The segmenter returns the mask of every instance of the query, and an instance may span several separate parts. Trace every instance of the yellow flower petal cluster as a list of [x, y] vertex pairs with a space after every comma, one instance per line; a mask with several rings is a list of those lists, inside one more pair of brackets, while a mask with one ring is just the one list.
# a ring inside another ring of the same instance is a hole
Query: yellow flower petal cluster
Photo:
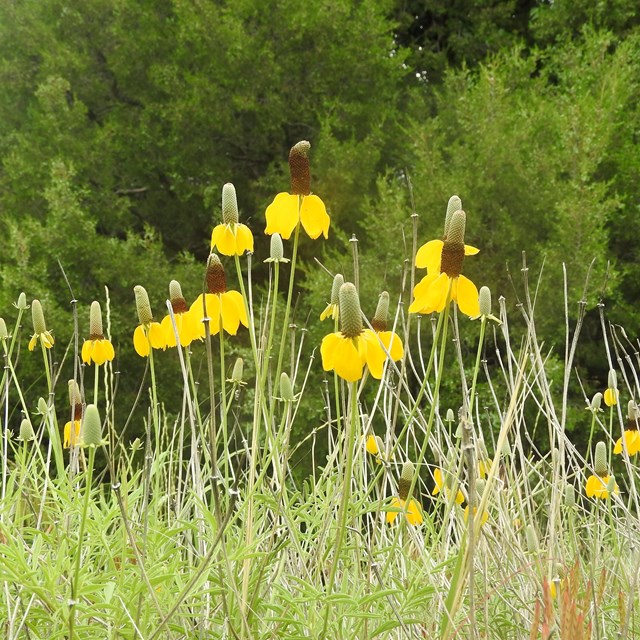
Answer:
[[[433, 476], [435, 484], [435, 486], [432, 492], [432, 495], [438, 495], [444, 488], [445, 495], [448, 500], [450, 493], [450, 489], [445, 483], [444, 478], [444, 474], [440, 468], [436, 468], [433, 472]], [[461, 490], [458, 490], [456, 496], [455, 501], [458, 505], [463, 503], [465, 499], [464, 495]]]
[[418, 503], [414, 498], [410, 498], [408, 501], [404, 500], [399, 497], [393, 497], [390, 506], [398, 510], [387, 511], [386, 518], [387, 523], [392, 524], [400, 513], [406, 509], [405, 516], [409, 524], [415, 526], [423, 523], [423, 517], [421, 508]]
[[[629, 456], [633, 456], [640, 452], [640, 431], [637, 429], [625, 429], [623, 437], [624, 437], [625, 445]], [[614, 454], [621, 454], [623, 450], [623, 445], [622, 443], [623, 439], [622, 437], [617, 440], [613, 450]]]
[[[593, 497], [597, 499], [608, 499], [610, 495], [608, 488], [611, 479], [610, 475], [601, 476], [595, 475], [591, 475], [587, 480], [585, 490], [587, 497]], [[616, 482], [614, 485], [614, 493], [619, 494], [619, 487]]]
[[135, 329], [133, 336], [133, 342], [136, 353], [142, 357], [148, 357], [151, 349], [165, 349], [166, 343], [164, 335], [160, 323], [156, 322], [151, 322], [139, 325]]
[[101, 365], [108, 361], [112, 361], [115, 356], [114, 348], [110, 340], [104, 338], [90, 338], [84, 341], [81, 352], [82, 361], [86, 364], [90, 364], [92, 362], [97, 365]]
[[[199, 332], [202, 327], [197, 322], [193, 315], [189, 312], [189, 308], [183, 296], [180, 283], [175, 280], [171, 280], [169, 287], [169, 296], [179, 340], [182, 347], [186, 347], [193, 341], [199, 338]], [[170, 314], [167, 314], [160, 323], [163, 334], [165, 346], [171, 348], [176, 347], [176, 334]]]
[[239, 292], [231, 290], [220, 293], [214, 293], [200, 294], [191, 306], [189, 312], [191, 319], [195, 324], [198, 339], [205, 337], [203, 296], [206, 304], [206, 314], [210, 321], [210, 335], [217, 335], [222, 327], [229, 335], [236, 335], [240, 325], [248, 327], [248, 320], [243, 297]]
[[354, 382], [362, 378], [364, 367], [368, 366], [373, 377], [380, 379], [382, 374], [382, 364], [386, 357], [376, 334], [369, 329], [363, 329], [360, 335], [353, 337], [347, 337], [341, 332], [332, 333], [324, 337], [321, 344], [321, 354], [324, 371], [334, 371], [340, 377], [349, 382]]
[[72, 421], [69, 421], [65, 424], [63, 434], [63, 447], [66, 448], [77, 446], [80, 444], [81, 420], [79, 419], [74, 419], [72, 427]]
[[50, 331], [47, 330], [45, 322], [44, 315], [40, 301], [35, 298], [32, 303], [32, 316], [34, 331], [27, 348], [32, 352], [39, 340], [44, 348], [49, 349], [54, 345], [54, 339]]
[[607, 407], [611, 407], [617, 405], [618, 393], [617, 389], [613, 388], [607, 388], [604, 393], [604, 401]]
[[254, 243], [253, 236], [250, 230], [246, 225], [240, 223], [220, 224], [213, 229], [211, 240], [211, 248], [226, 256], [241, 255], [246, 251], [253, 252], [254, 248]]

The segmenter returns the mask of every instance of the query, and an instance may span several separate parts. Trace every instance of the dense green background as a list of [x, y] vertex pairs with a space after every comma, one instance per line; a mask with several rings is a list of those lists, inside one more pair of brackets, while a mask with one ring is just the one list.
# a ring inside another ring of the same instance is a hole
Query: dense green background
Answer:
[[[275, 193], [288, 187], [286, 159], [289, 147], [302, 138], [312, 141], [313, 188], [327, 203], [333, 220], [329, 242], [302, 241], [308, 305], [297, 309], [297, 322], [304, 323], [311, 312], [309, 352], [324, 331], [315, 320], [328, 295], [330, 280], [313, 264], [313, 255], [352, 278], [350, 235], [356, 232], [365, 275], [362, 280], [363, 307], [372, 314], [378, 290], [388, 288], [396, 300], [411, 234], [410, 212], [418, 212], [420, 241], [438, 237], [448, 196], [459, 193], [468, 215], [467, 240], [483, 251], [464, 268], [478, 284], [487, 284], [513, 308], [522, 293], [520, 271], [524, 250], [533, 281], [545, 263], [537, 307], [540, 336], [550, 345], [563, 345], [562, 260], [567, 265], [571, 314], [582, 294], [589, 265], [588, 308], [603, 299], [610, 319], [623, 324], [631, 337], [640, 330], [638, 258], [640, 23], [635, 0], [542, 2], [505, 0], [351, 1], [242, 0], [211, 2], [196, 0], [89, 0], [85, 2], [20, 0], [0, 4], [0, 310], [10, 324], [16, 313], [11, 305], [20, 291], [41, 299], [58, 343], [58, 358], [72, 334], [69, 293], [59, 263], [64, 269], [80, 306], [81, 334], [87, 331], [89, 302], [109, 289], [122, 397], [133, 396], [144, 366], [130, 345], [136, 320], [132, 287], [145, 285], [160, 317], [170, 278], [180, 279], [189, 301], [199, 292], [211, 229], [218, 219], [221, 185], [231, 180], [237, 187], [242, 219], [256, 234], [256, 261], [261, 264], [268, 251], [262, 212]], [[607, 371], [596, 312], [590, 311], [578, 363], [592, 393], [604, 385]], [[161, 367], [161, 393], [171, 413], [179, 408], [177, 367]], [[38, 375], [32, 358], [19, 363], [24, 375]], [[255, 272], [258, 288], [267, 273], [260, 265]], [[36, 384], [31, 401], [43, 392]], [[175, 353], [161, 356], [174, 363]]]

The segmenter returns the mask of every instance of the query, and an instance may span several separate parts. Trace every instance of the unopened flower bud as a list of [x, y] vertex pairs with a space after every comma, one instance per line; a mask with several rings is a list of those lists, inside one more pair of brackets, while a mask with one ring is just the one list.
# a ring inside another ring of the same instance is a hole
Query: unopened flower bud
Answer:
[[537, 534], [533, 525], [530, 524], [525, 527], [525, 536], [527, 545], [527, 549], [530, 554], [537, 554], [539, 550], [539, 546]]
[[486, 486], [486, 482], [485, 480], [481, 478], [477, 478], [476, 481], [475, 487], [477, 496], [480, 498], [483, 494], [485, 490]]
[[218, 294], [226, 292], [226, 278], [224, 268], [217, 254], [211, 253], [208, 258], [206, 272], [206, 280], [209, 293]]
[[103, 339], [104, 337], [102, 319], [101, 304], [97, 301], [92, 301], [90, 309], [90, 327], [89, 336], [90, 340]]
[[227, 183], [223, 185], [222, 192], [222, 215], [224, 224], [237, 224], [239, 219], [236, 192], [234, 185], [231, 183]]
[[603, 393], [597, 392], [593, 397], [591, 401], [590, 406], [591, 410], [595, 412], [596, 411], [600, 410], [602, 402], [603, 397]]
[[29, 308], [29, 306], [27, 303], [26, 295], [23, 291], [19, 295], [16, 305], [15, 305], [17, 309], [21, 310], [25, 310]]
[[279, 233], [274, 233], [271, 235], [270, 246], [270, 260], [274, 262], [278, 262], [283, 261], [284, 256], [284, 252], [282, 238]]
[[280, 378], [280, 398], [287, 402], [293, 402], [295, 398], [291, 381], [287, 373], [283, 372]]
[[634, 422], [638, 419], [639, 415], [638, 408], [636, 404], [633, 400], [628, 401], [627, 413], [627, 417], [629, 422]]
[[231, 382], [239, 384], [243, 383], [243, 358], [239, 357], [235, 361], [234, 365], [231, 378]]
[[19, 434], [19, 439], [23, 441], [29, 441], [34, 439], [35, 435], [32, 424], [29, 419], [25, 418], [21, 422]]
[[570, 508], [575, 506], [575, 489], [573, 485], [569, 483], [565, 484], [564, 497], [564, 505]]
[[81, 435], [81, 441], [84, 446], [99, 446], [102, 442], [102, 426], [98, 410], [95, 404], [89, 404], [86, 408], [82, 424]]
[[38, 400], [37, 405], [38, 413], [43, 416], [47, 414], [49, 410], [49, 406], [44, 398], [40, 397]]
[[347, 282], [341, 286], [339, 294], [339, 312], [342, 330], [342, 333], [345, 337], [352, 338], [359, 336], [363, 331], [363, 327], [360, 304], [357, 290], [353, 284]]
[[300, 141], [291, 148], [289, 156], [289, 163], [291, 183], [291, 193], [294, 195], [301, 195], [305, 196], [310, 194], [310, 168], [308, 154], [311, 144], [307, 141]]
[[491, 315], [492, 300], [491, 299], [491, 293], [489, 288], [485, 286], [481, 286], [479, 293], [479, 303], [480, 315], [489, 316]]
[[5, 321], [1, 316], [0, 318], [0, 340], [5, 340], [9, 337]]
[[455, 415], [453, 409], [449, 408], [448, 407], [446, 414], [445, 422], [452, 423], [455, 421]]
[[140, 324], [147, 324], [153, 322], [153, 317], [150, 305], [148, 294], [145, 288], [139, 284], [134, 287], [134, 292], [137, 312]]
[[380, 294], [375, 314], [371, 322], [372, 327], [376, 331], [386, 331], [387, 325], [389, 306], [389, 295], [387, 291], [384, 291]]
[[41, 304], [38, 299], [34, 299], [32, 303], [32, 318], [35, 335], [46, 333], [47, 329]]
[[614, 475], [610, 476], [606, 486], [607, 491], [610, 495], [614, 493], [615, 493], [616, 484], [615, 479]]
[[444, 238], [447, 238], [452, 215], [457, 211], [462, 210], [462, 204], [461, 199], [456, 195], [452, 195], [448, 202], [445, 220], [444, 233]]
[[406, 462], [403, 464], [401, 476], [398, 483], [398, 495], [401, 500], [407, 500], [409, 496], [409, 492], [412, 484], [415, 473], [415, 466], [410, 462]]
[[598, 476], [603, 477], [608, 475], [608, 470], [607, 453], [606, 444], [602, 441], [598, 441], [595, 448], [594, 465], [595, 471]]

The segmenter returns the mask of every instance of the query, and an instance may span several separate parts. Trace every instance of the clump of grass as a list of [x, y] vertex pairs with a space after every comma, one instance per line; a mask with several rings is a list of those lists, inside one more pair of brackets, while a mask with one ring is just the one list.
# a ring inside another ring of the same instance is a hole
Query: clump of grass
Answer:
[[[523, 268], [524, 300], [510, 318], [503, 297], [494, 316], [488, 289], [480, 291], [462, 273], [464, 258], [478, 252], [465, 244], [466, 217], [456, 196], [449, 201], [443, 238], [415, 248], [412, 263], [428, 272], [411, 292], [416, 273], [408, 270], [396, 299], [383, 292], [371, 324], [360, 310], [356, 251], [352, 277], [336, 275], [330, 304], [321, 315], [334, 322], [319, 351], [290, 325], [301, 227], [313, 240], [329, 233], [329, 218], [319, 197], [311, 195], [307, 142], [298, 144], [291, 150], [292, 192], [279, 194], [267, 211], [267, 230], [272, 237], [266, 302], [254, 301], [251, 264], [263, 249], [239, 221], [232, 184], [223, 188], [223, 223], [215, 227], [208, 264], [202, 294], [189, 308], [178, 283], [172, 281], [165, 320], [156, 323], [143, 288], [136, 288], [139, 321], [134, 348], [149, 361], [150, 382], [138, 401], [148, 408], [142, 439], [131, 442], [114, 418], [113, 347], [94, 302], [89, 345], [81, 349], [76, 333], [67, 353], [74, 360], [70, 417], [51, 352], [60, 346], [35, 300], [33, 348], [39, 343], [47, 387], [26, 389], [20, 378], [23, 315], [29, 305], [21, 294], [12, 328], [0, 321], [0, 344], [5, 363], [1, 383], [3, 426], [0, 525], [2, 600], [0, 619], [6, 638], [183, 638], [187, 637], [474, 638], [631, 638], [640, 633], [635, 615], [640, 570], [635, 402], [622, 415], [621, 400], [639, 397], [637, 348], [601, 314], [603, 355], [612, 371], [605, 394], [606, 412], [588, 398], [601, 389], [585, 389], [584, 403], [592, 415], [588, 450], [578, 451], [568, 434], [570, 387], [586, 303], [579, 301], [574, 323], [567, 318], [561, 389], [553, 387], [551, 350], [537, 339], [535, 309]], [[183, 382], [183, 407], [169, 416], [155, 372], [170, 365]], [[302, 482], [290, 469], [297, 455], [323, 442], [328, 454]], [[473, 326], [464, 315], [474, 315], [480, 326], [476, 354], [465, 355], [459, 345]], [[323, 402], [322, 418], [305, 429], [298, 428], [303, 406]], [[60, 419], [81, 422], [80, 438], [70, 437], [64, 449]], [[205, 358], [208, 384], [204, 390], [195, 381], [193, 356]], [[251, 346], [247, 362], [229, 359], [230, 347], [239, 339]], [[442, 404], [443, 381], [460, 392], [455, 410]], [[240, 291], [226, 289], [225, 262], [236, 267]], [[536, 449], [536, 432], [546, 430], [547, 453]], [[322, 368], [326, 383], [320, 392], [311, 386]], [[94, 403], [83, 405], [87, 378]], [[174, 349], [175, 358], [158, 358], [158, 351]], [[95, 463], [98, 451], [104, 455], [104, 469]], [[290, 259], [288, 281], [280, 269]]]

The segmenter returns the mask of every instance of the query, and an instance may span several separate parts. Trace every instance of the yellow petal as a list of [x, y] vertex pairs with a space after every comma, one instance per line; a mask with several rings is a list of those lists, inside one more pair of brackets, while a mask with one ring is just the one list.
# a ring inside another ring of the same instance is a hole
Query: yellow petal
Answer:
[[341, 333], [334, 333], [324, 337], [321, 346], [321, 354], [323, 363], [323, 367], [326, 371], [330, 370], [334, 370], [337, 375], [350, 382], [358, 381], [362, 376], [364, 361], [366, 354], [366, 346], [362, 352], [356, 346], [353, 339], [343, 337]]
[[248, 327], [248, 320], [247, 311], [244, 299], [241, 293], [234, 290], [230, 290], [221, 295], [229, 300], [232, 300], [235, 305], [240, 322], [243, 326]]
[[378, 443], [374, 435], [370, 434], [367, 438], [366, 443], [366, 451], [372, 455], [379, 455], [380, 454]]
[[449, 289], [450, 279], [445, 273], [440, 273], [433, 281], [426, 294], [426, 308], [431, 309], [436, 312], [442, 312], [444, 309]]
[[[394, 497], [391, 502], [390, 507], [398, 509], [403, 509], [405, 502], [398, 497]], [[390, 524], [394, 522], [398, 515], [399, 511], [387, 511], [386, 516], [386, 521]]]
[[283, 239], [289, 239], [292, 233], [299, 221], [298, 196], [282, 192], [276, 195], [273, 201], [267, 208], [265, 213], [266, 219], [266, 224], [265, 233], [269, 235], [275, 233], [279, 233]]
[[239, 311], [234, 297], [228, 294], [234, 293], [230, 291], [221, 294], [220, 298], [221, 302], [221, 308], [222, 324], [225, 331], [231, 335], [236, 335], [240, 322]]
[[93, 348], [93, 340], [85, 340], [82, 347], [81, 353], [81, 357], [82, 361], [86, 364], [90, 364], [91, 360], [91, 356]]
[[300, 213], [300, 220], [305, 231], [312, 239], [316, 239], [322, 234], [326, 240], [328, 233], [330, 222], [324, 203], [318, 196], [310, 195], [303, 198]]
[[30, 340], [28, 346], [29, 351], [34, 351], [38, 336], [37, 335], [33, 335]]
[[415, 526], [423, 523], [423, 518], [420, 507], [418, 503], [415, 499], [411, 498], [409, 501], [407, 508], [406, 517], [409, 524]]
[[607, 388], [604, 394], [604, 400], [606, 405], [610, 407], [617, 404], [618, 393], [616, 389], [611, 388]]
[[372, 376], [377, 379], [381, 379], [383, 374], [384, 363], [386, 359], [386, 355], [378, 338], [377, 334], [369, 329], [365, 329], [362, 335], [359, 339], [363, 341], [366, 345], [366, 352], [365, 356], [367, 365]]
[[150, 349], [149, 342], [145, 334], [144, 329], [142, 325], [138, 325], [135, 330], [133, 336], [133, 341], [135, 350], [141, 357], [145, 357], [149, 355]]
[[474, 283], [461, 274], [456, 280], [455, 299], [462, 313], [471, 317], [479, 315], [479, 293]]
[[147, 329], [150, 341], [152, 348], [157, 349], [165, 349], [167, 345], [164, 338], [164, 334], [161, 327], [159, 323], [155, 322], [151, 322]]
[[466, 256], [470, 256], [475, 255], [481, 251], [477, 248], [469, 245], [464, 245], [464, 255]]
[[227, 256], [236, 255], [236, 237], [231, 225], [226, 224], [216, 226], [212, 234], [211, 249], [216, 249], [222, 254]]
[[114, 356], [114, 352], [113, 347], [109, 341], [104, 339], [94, 341], [93, 350], [91, 358], [96, 365], [102, 365], [108, 360], [112, 360]]
[[409, 311], [411, 313], [416, 313], [425, 314], [432, 313], [435, 309], [427, 307], [428, 293], [431, 285], [439, 275], [436, 273], [431, 273], [423, 278], [416, 285], [413, 292], [414, 300], [410, 306]]
[[616, 442], [613, 451], [614, 454], [621, 454], [622, 452], [622, 438], [619, 438]]
[[426, 268], [428, 274], [440, 272], [441, 260], [443, 245], [444, 244], [442, 240], [433, 240], [426, 243], [419, 248], [416, 254], [415, 265], [419, 268]]
[[245, 224], [236, 224], [236, 247], [237, 255], [242, 255], [245, 251], [254, 252], [254, 239], [251, 231]]
[[443, 487], [443, 477], [442, 472], [440, 468], [436, 468], [433, 473], [434, 480], [435, 486], [432, 492], [432, 495], [437, 495]]
[[52, 335], [49, 331], [46, 331], [40, 335], [41, 341], [45, 348], [50, 349], [54, 344], [54, 339]]
[[[167, 314], [162, 320], [160, 324], [162, 329], [165, 343], [167, 347], [175, 347], [177, 343], [176, 342], [175, 334], [172, 322], [171, 321], [171, 317]], [[176, 317], [176, 324], [177, 326], [177, 316], [173, 316]]]
[[400, 360], [404, 355], [402, 340], [398, 335], [390, 331], [383, 331], [378, 333], [378, 336], [394, 362]]

